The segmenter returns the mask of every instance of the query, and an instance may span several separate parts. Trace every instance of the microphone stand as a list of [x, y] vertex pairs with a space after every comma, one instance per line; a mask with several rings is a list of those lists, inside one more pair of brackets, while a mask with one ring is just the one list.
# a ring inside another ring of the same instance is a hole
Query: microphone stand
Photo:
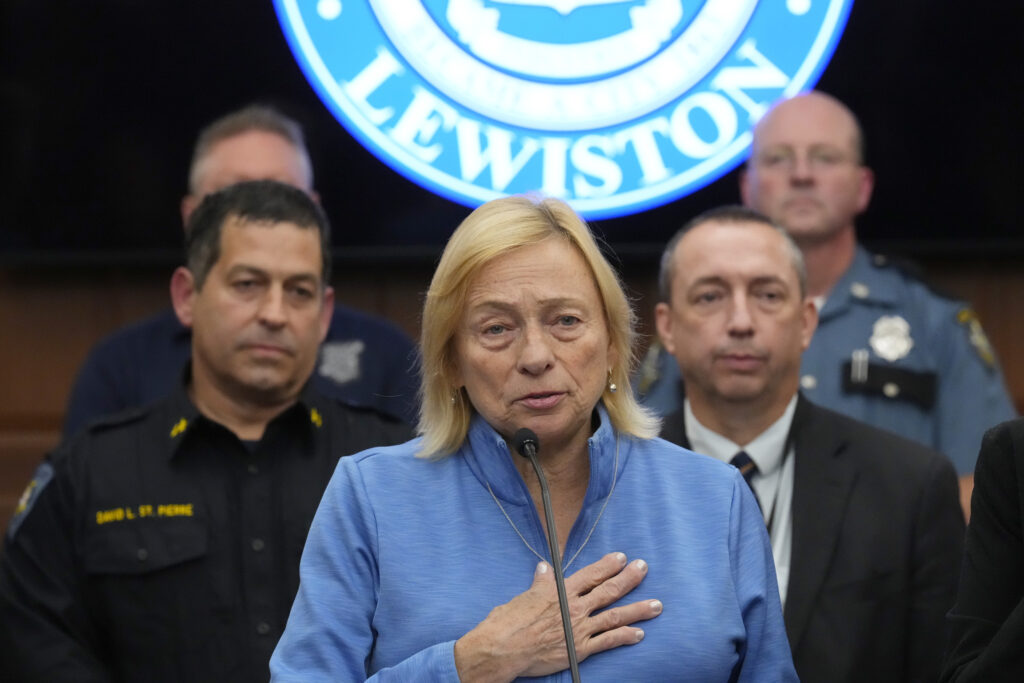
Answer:
[[573, 683], [581, 683], [566, 592], [557, 535], [547, 482], [536, 455], [538, 447], [538, 439], [532, 431], [524, 428], [517, 431], [513, 440], [515, 447], [519, 454], [529, 459], [540, 483], [543, 506], [547, 524], [547, 540], [553, 566], [570, 670]]

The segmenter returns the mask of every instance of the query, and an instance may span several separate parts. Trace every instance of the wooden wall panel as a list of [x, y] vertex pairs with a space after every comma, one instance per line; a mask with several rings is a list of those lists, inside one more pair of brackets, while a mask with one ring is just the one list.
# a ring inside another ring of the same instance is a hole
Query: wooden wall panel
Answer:
[[[92, 344], [114, 329], [167, 305], [167, 284], [170, 268], [135, 268], [14, 270], [0, 271], [0, 505], [0, 524], [3, 529], [37, 460], [57, 441], [65, 399], [76, 371]], [[1002, 262], [935, 260], [925, 264], [931, 280], [950, 292], [972, 301], [1003, 363], [1010, 391], [1019, 409], [1024, 408], [1024, 355], [1017, 340], [1024, 339], [1024, 269], [1009, 261]], [[337, 299], [342, 303], [391, 318], [413, 337], [418, 336], [420, 311], [432, 268], [421, 265], [386, 269], [366, 266], [339, 268], [334, 281]], [[628, 266], [623, 275], [637, 308], [644, 347], [654, 334], [652, 313], [656, 292], [655, 264], [648, 267]]]
[[959, 262], [944, 260], [927, 263], [928, 280], [943, 290], [970, 302], [978, 315], [988, 337], [997, 351], [1009, 389], [1019, 412], [1024, 412], [1024, 316], [1024, 266], [1011, 260]]

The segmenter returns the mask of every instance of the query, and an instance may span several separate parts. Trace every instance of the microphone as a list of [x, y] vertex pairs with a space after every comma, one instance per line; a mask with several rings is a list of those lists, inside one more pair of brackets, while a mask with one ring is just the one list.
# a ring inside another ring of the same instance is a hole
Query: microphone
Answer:
[[568, 604], [554, 518], [550, 500], [550, 494], [547, 482], [537, 458], [539, 447], [539, 439], [533, 431], [527, 428], [520, 428], [513, 436], [512, 444], [515, 451], [530, 461], [537, 476], [541, 488], [543, 507], [547, 523], [547, 537], [555, 578], [570, 670], [573, 683], [581, 683]]

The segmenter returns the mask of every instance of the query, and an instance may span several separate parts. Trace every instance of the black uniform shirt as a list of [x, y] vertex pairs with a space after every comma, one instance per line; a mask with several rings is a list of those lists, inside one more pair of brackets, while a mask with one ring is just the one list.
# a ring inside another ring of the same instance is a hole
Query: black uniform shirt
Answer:
[[283, 630], [299, 581], [299, 560], [309, 526], [339, 457], [371, 447], [403, 441], [411, 435], [408, 427], [369, 410], [345, 406], [306, 390], [297, 403], [272, 421], [258, 443], [244, 443], [224, 427], [200, 415], [181, 389], [160, 403], [94, 424], [43, 463], [8, 531], [0, 567], [0, 671], [17, 680], [74, 681], [267, 681], [269, 658]]

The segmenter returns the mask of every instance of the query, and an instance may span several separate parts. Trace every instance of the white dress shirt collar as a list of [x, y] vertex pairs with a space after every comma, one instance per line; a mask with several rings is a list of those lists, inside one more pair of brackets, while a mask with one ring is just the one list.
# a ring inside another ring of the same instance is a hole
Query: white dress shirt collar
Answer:
[[684, 399], [685, 430], [693, 451], [711, 456], [724, 462], [728, 462], [741, 450], [746, 452], [757, 466], [760, 477], [768, 477], [775, 473], [782, 461], [785, 443], [796, 408], [797, 396], [794, 394], [781, 417], [760, 434], [747, 444], [738, 444], [706, 427], [694, 416], [689, 399]]

